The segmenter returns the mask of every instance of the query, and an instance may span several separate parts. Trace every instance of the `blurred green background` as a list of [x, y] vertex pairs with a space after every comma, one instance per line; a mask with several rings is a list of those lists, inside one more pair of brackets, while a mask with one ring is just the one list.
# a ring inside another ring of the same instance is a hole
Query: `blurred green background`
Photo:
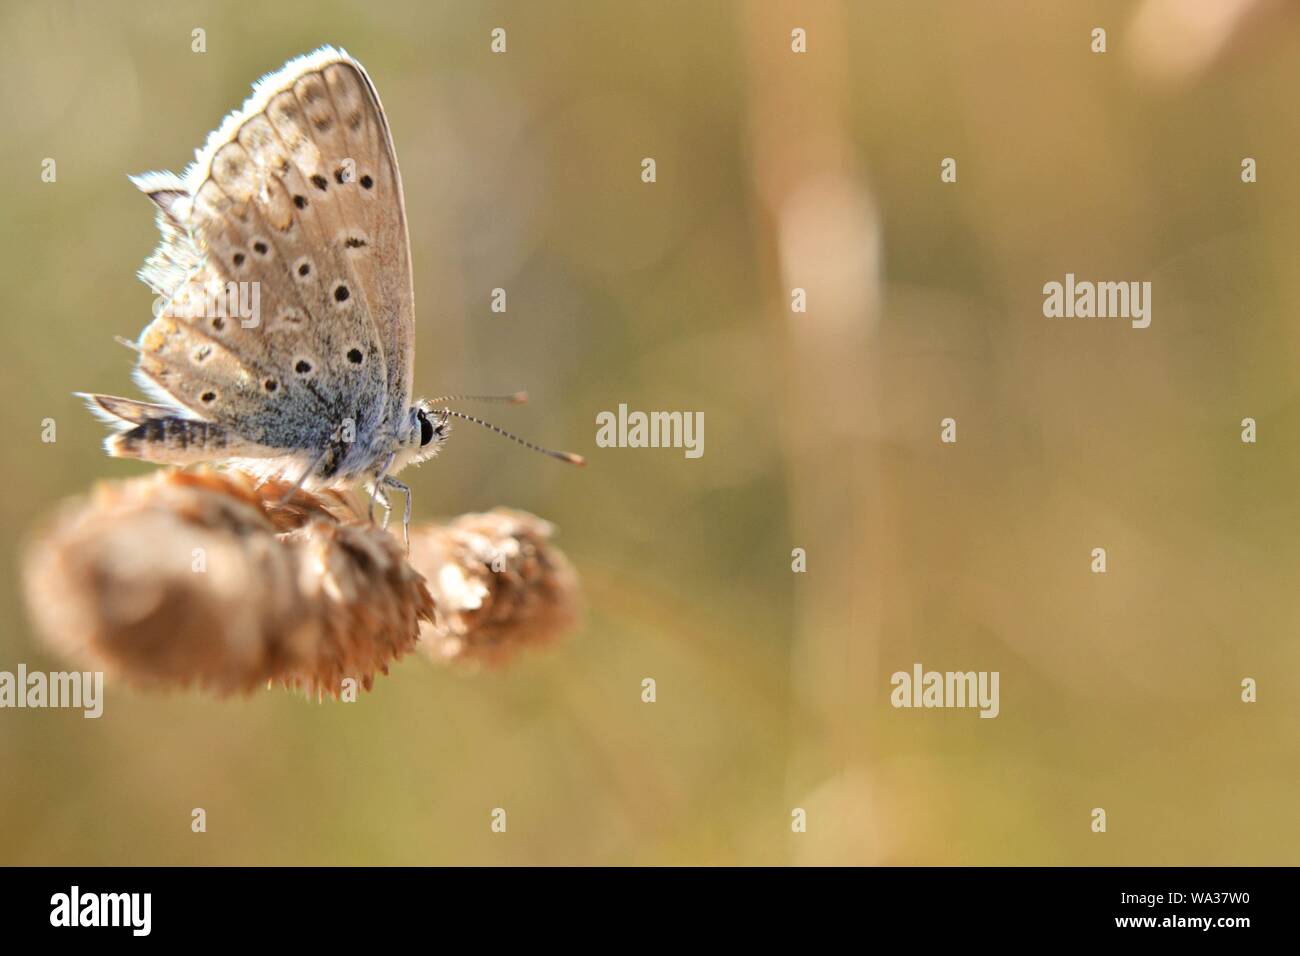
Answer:
[[[184, 165], [261, 74], [326, 42], [342, 46], [368, 66], [389, 114], [406, 186], [418, 310], [417, 393], [529, 389], [534, 403], [494, 415], [529, 438], [589, 455], [588, 470], [566, 469], [464, 426], [438, 461], [411, 474], [418, 521], [509, 504], [552, 519], [583, 580], [588, 612], [581, 632], [498, 673], [460, 674], [411, 657], [356, 704], [315, 704], [281, 691], [226, 701], [110, 686], [102, 720], [71, 711], [0, 710], [0, 862], [102, 864], [1295, 864], [1298, 860], [1300, 461], [1300, 295], [1296, 21], [1276, 3], [654, 3], [5, 3], [0, 10], [0, 275], [7, 298], [0, 397], [3, 462], [0, 670], [62, 668], [29, 628], [19, 587], [20, 545], [61, 499], [152, 467], [108, 459], [74, 389], [132, 395], [130, 354], [112, 343], [145, 325], [153, 297], [133, 274], [156, 243], [152, 211], [125, 174]], [[891, 709], [889, 675], [918, 661], [933, 670], [999, 670], [1002, 715]], [[1069, 272], [1090, 280], [1152, 280], [1153, 325], [1044, 319], [1041, 286]], [[705, 452], [595, 448], [595, 415], [618, 407], [705, 412]], [[957, 418], [958, 444], [940, 445], [939, 420]], [[1090, 550], [1107, 547], [1110, 572], [1090, 574]], [[1240, 443], [1242, 417], [1259, 420], [1259, 444]], [[1239, 702], [1242, 677], [1259, 681], [1259, 703]], [[941, 158], [957, 158], [958, 183], [939, 183]], [[509, 53], [491, 54], [489, 32], [506, 27]], [[1089, 832], [1091, 808], [1107, 809], [1108, 833]], [[791, 573], [791, 548], [808, 549], [808, 573]], [[1259, 183], [1240, 182], [1244, 156], [1258, 160]], [[208, 833], [190, 833], [192, 807], [206, 808]], [[808, 833], [791, 833], [791, 808], [808, 810]], [[492, 808], [508, 810], [508, 833], [489, 831]], [[808, 313], [790, 312], [793, 287], [807, 289]], [[488, 308], [496, 286], [509, 291], [505, 316]], [[807, 30], [808, 53], [790, 52], [792, 28]], [[1096, 26], [1108, 29], [1108, 53], [1090, 51]], [[658, 182], [640, 182], [645, 156], [656, 158]], [[641, 703], [644, 677], [657, 680], [658, 702]], [[57, 183], [40, 181], [43, 158], [57, 160]], [[57, 443], [40, 442], [45, 417], [57, 419]], [[206, 30], [207, 53], [190, 52], [196, 27]]]

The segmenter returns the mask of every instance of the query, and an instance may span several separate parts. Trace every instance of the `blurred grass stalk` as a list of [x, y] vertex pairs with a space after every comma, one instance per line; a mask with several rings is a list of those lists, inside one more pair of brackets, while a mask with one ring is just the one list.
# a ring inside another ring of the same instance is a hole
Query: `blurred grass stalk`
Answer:
[[1174, 90], [1193, 84], [1218, 65], [1249, 51], [1256, 52], [1260, 41], [1268, 39], [1270, 33], [1282, 33], [1295, 25], [1300, 8], [1289, 0], [1143, 0], [1130, 23], [1127, 48], [1130, 65], [1138, 77], [1161, 89]]
[[[882, 539], [879, 472], [873, 465], [869, 437], [880, 412], [871, 369], [871, 341], [881, 313], [881, 232], [876, 203], [851, 138], [846, 11], [836, 4], [818, 9], [815, 58], [794, 53], [789, 43], [772, 42], [802, 23], [798, 4], [744, 4], [747, 31], [749, 122], [761, 228], [755, 231], [757, 261], [774, 265], [759, 274], [781, 276], [780, 286], [763, 289], [775, 354], [784, 357], [781, 412], [794, 546], [807, 550], [809, 571], [796, 579], [797, 613], [790, 660], [795, 721], [803, 714], [815, 725], [797, 727], [786, 780], [791, 807], [802, 805], [817, 822], [798, 843], [797, 863], [863, 863], [881, 860], [880, 822], [869, 808], [871, 742], [864, 698], [877, 683], [879, 635], [878, 544]], [[796, 287], [807, 291], [807, 312], [794, 312], [791, 298]]]

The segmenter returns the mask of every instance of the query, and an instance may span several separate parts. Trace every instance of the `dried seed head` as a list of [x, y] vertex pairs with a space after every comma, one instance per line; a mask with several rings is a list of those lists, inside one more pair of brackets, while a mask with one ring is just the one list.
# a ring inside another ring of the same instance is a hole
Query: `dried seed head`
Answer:
[[99, 485], [88, 500], [71, 501], [29, 548], [23, 576], [32, 617], [51, 645], [77, 662], [110, 671], [135, 684], [152, 687], [199, 687], [221, 693], [246, 692], [272, 683], [338, 697], [348, 677], [369, 689], [375, 676], [419, 642], [434, 659], [500, 663], [521, 647], [545, 644], [575, 622], [577, 581], [565, 557], [549, 543], [553, 527], [530, 514], [503, 509], [460, 517], [449, 525], [414, 529], [409, 562], [398, 537], [365, 520], [365, 500], [353, 492], [306, 492], [274, 480], [258, 486], [240, 472], [171, 471], [127, 482]]
[[271, 682], [337, 696], [347, 676], [366, 686], [415, 643], [420, 619], [431, 619], [433, 605], [421, 579], [407, 564], [399, 540], [367, 522], [339, 524], [352, 513], [346, 498], [299, 492], [282, 508], [283, 485], [256, 487], [239, 473], [172, 472], [97, 488], [90, 501], [72, 502], [29, 550], [24, 574], [28, 601], [36, 624], [54, 646], [71, 657], [147, 686], [197, 686], [223, 693], [248, 691]]
[[436, 660], [498, 665], [526, 646], [543, 646], [573, 626], [578, 616], [577, 578], [565, 556], [549, 542], [554, 529], [549, 523], [523, 512], [500, 508], [487, 513], [465, 515], [444, 526], [428, 526], [412, 534], [410, 562], [424, 575], [435, 600], [434, 620], [421, 625], [420, 647]]

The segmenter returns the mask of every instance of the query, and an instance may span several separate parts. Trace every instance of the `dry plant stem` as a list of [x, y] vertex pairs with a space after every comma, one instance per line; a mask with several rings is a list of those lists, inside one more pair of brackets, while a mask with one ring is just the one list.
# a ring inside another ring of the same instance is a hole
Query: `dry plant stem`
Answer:
[[[550, 605], [573, 606], [572, 576], [558, 589], [532, 573], [538, 567], [568, 567], [562, 556], [547, 553], [548, 526], [529, 514], [466, 516], [456, 522], [485, 522], [507, 536], [492, 542], [493, 554], [516, 555], [510, 572], [486, 582], [487, 595], [475, 588], [443, 591], [444, 612], [435, 617], [434, 599], [424, 581], [482, 581], [482, 562], [465, 550], [431, 549], [424, 564], [409, 563], [399, 539], [366, 520], [364, 502], [352, 493], [296, 491], [284, 502], [289, 485], [272, 481], [258, 486], [239, 472], [167, 471], [147, 478], [99, 486], [88, 500], [71, 501], [28, 549], [24, 580], [32, 618], [53, 647], [81, 665], [97, 667], [145, 687], [197, 687], [224, 694], [250, 691], [271, 684], [300, 688], [313, 696], [339, 695], [348, 677], [369, 689], [374, 677], [422, 640], [441, 649], [436, 658], [466, 657], [481, 643], [499, 651], [536, 642], [537, 620], [573, 620]], [[428, 527], [414, 530], [413, 541], [432, 542], [447, 529]], [[478, 614], [487, 630], [465, 627]], [[514, 608], [520, 625], [516, 629], [506, 608]], [[452, 639], [460, 651], [447, 653]], [[498, 612], [482, 618], [483, 607]], [[447, 567], [462, 558], [470, 564]]]

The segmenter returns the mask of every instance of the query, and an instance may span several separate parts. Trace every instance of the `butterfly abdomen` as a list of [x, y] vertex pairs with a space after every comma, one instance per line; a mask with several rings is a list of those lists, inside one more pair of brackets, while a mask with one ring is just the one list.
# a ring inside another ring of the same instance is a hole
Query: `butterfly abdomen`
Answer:
[[150, 419], [109, 437], [105, 445], [110, 455], [171, 464], [185, 464], [225, 457], [230, 451], [227, 430], [217, 424], [192, 418], [170, 417]]

